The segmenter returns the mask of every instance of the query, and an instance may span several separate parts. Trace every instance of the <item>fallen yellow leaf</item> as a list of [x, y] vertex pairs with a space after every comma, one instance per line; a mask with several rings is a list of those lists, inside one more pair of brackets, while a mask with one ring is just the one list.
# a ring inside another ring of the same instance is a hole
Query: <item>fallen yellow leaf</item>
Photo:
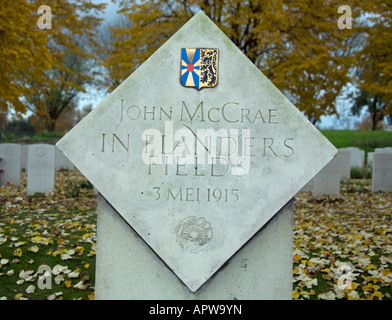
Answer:
[[384, 269], [380, 271], [382, 272], [381, 273], [385, 276], [389, 275], [391, 272], [390, 270]]
[[42, 240], [42, 237], [38, 236], [34, 236], [36, 237], [31, 238], [32, 242], [38, 242]]
[[61, 254], [61, 251], [57, 250], [55, 250], [52, 254], [52, 256], [56, 257], [57, 255]]
[[301, 256], [300, 256], [297, 254], [293, 256], [293, 260], [296, 261], [300, 261], [301, 260]]
[[13, 253], [14, 256], [21, 257], [23, 253], [21, 249], [19, 248], [17, 248]]
[[16, 294], [14, 298], [16, 300], [20, 300], [20, 298], [24, 295], [21, 293], [17, 294]]

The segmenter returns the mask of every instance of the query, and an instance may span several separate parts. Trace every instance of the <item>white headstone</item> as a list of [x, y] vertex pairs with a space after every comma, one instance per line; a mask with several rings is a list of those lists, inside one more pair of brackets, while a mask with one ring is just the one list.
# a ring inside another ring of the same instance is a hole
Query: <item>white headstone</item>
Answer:
[[386, 147], [384, 148], [377, 148], [375, 149], [375, 153], [392, 153], [392, 148]]
[[28, 145], [24, 144], [22, 144], [21, 147], [21, 169], [24, 169], [26, 173], [27, 172], [28, 164]]
[[4, 185], [9, 184], [17, 186], [21, 185], [20, 184], [21, 170], [21, 146], [17, 144], [9, 143], [0, 144], [0, 158], [3, 158], [0, 162], [0, 170], [4, 171], [0, 173], [0, 185]]
[[342, 148], [338, 150], [339, 159], [340, 158], [341, 159], [340, 164], [340, 180], [342, 181], [351, 178], [351, 160], [352, 154], [350, 150], [343, 148]]
[[[183, 298], [189, 298], [191, 292], [197, 292], [239, 250], [266, 225], [293, 196], [333, 158], [337, 150], [222, 32], [204, 13], [200, 12], [187, 23], [86, 117], [56, 144], [125, 221], [147, 245], [141, 251], [150, 256], [149, 247], [184, 284]], [[165, 296], [165, 292], [158, 293], [144, 287], [144, 279], [137, 279], [125, 269], [121, 269], [116, 283], [126, 286], [131, 282], [133, 288], [115, 288], [122, 292], [132, 292], [132, 297]], [[127, 232], [122, 239], [113, 233], [117, 225], [105, 224], [99, 232], [112, 234], [116, 243], [134, 243]], [[98, 259], [96, 282], [104, 281], [112, 271], [107, 263]], [[276, 284], [291, 292], [292, 272], [274, 275], [280, 281]], [[271, 242], [282, 241], [281, 253], [286, 260], [292, 253], [292, 245], [286, 238], [276, 239]], [[98, 243], [99, 252], [111, 251], [113, 243], [104, 235]], [[112, 291], [95, 293], [102, 298], [113, 298]], [[121, 255], [111, 265], [129, 260]], [[98, 284], [98, 291], [106, 287]], [[124, 222], [121, 228], [129, 227]]]
[[49, 192], [54, 190], [54, 175], [55, 169], [54, 165], [55, 159], [55, 146], [47, 144], [34, 144], [29, 146], [28, 159], [27, 189], [27, 195], [32, 195], [36, 193], [44, 193]]
[[357, 167], [358, 168], [362, 168], [364, 165], [365, 154], [364, 150], [362, 150], [356, 147], [350, 147], [346, 148], [343, 148], [351, 151], [351, 168]]
[[310, 180], [300, 191], [301, 192], [308, 192], [313, 191], [314, 185], [314, 178]]
[[370, 168], [371, 167], [373, 166], [373, 162], [374, 152], [368, 152], [367, 155], [367, 164]]
[[72, 162], [56, 147], [55, 148], [55, 169], [57, 170], [64, 169], [69, 170], [73, 170], [74, 168], [74, 166]]
[[373, 162], [372, 185], [372, 192], [383, 191], [392, 191], [392, 153], [381, 153], [375, 152]]
[[340, 191], [341, 171], [342, 162], [344, 159], [341, 152], [338, 152], [337, 156], [320, 171], [313, 180], [314, 180], [313, 191], [313, 195], [340, 195]]

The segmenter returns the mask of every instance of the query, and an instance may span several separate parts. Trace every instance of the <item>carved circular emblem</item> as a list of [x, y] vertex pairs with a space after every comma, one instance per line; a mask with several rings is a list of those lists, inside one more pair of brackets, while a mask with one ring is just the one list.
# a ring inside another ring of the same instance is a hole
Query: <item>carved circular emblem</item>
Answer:
[[186, 251], [193, 253], [196, 253], [205, 249], [208, 247], [213, 237], [213, 230], [210, 223], [203, 217], [190, 216], [179, 223], [176, 228], [177, 243]]

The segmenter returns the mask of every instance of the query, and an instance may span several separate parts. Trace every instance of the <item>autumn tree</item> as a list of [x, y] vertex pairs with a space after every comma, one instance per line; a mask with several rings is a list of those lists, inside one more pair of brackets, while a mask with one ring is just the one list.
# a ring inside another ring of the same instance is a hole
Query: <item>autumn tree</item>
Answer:
[[110, 89], [114, 88], [142, 63], [199, 10], [203, 10], [248, 57], [278, 88], [284, 92], [299, 109], [303, 111], [312, 122], [316, 123], [322, 115], [332, 114], [336, 112], [334, 102], [341, 89], [348, 80], [348, 72], [351, 58], [347, 39], [353, 33], [349, 30], [340, 30], [337, 26], [339, 1], [287, 0], [253, 0], [247, 1], [237, 0], [223, 1], [217, 0], [135, 1], [124, 0], [119, 2], [122, 8], [121, 12], [129, 21], [129, 27], [117, 26], [111, 28], [112, 34], [116, 40], [109, 45], [111, 49], [104, 64], [109, 71]]
[[368, 114], [368, 117], [363, 121], [367, 123], [369, 119], [371, 123], [370, 129], [373, 131], [381, 127], [379, 125], [384, 119], [391, 123], [392, 123], [392, 113], [386, 114], [388, 106], [388, 102], [383, 100], [382, 95], [377, 94], [373, 95], [369, 92], [364, 89], [360, 89], [357, 93], [351, 95], [352, 106], [351, 109], [353, 115], [359, 116], [365, 107]]
[[376, 0], [372, 1], [364, 1], [363, 6], [368, 15], [368, 23], [364, 26], [362, 26], [361, 31], [366, 39], [365, 43], [358, 52], [358, 56], [356, 62], [356, 71], [358, 87], [359, 89], [356, 94], [352, 95], [352, 110], [353, 114], [359, 114], [365, 107], [372, 120], [372, 130], [376, 130], [378, 123], [384, 120], [392, 124], [392, 3]]
[[[84, 92], [86, 86], [94, 83], [95, 63], [91, 58], [84, 58], [74, 53], [66, 53], [63, 62], [63, 68], [51, 68], [45, 72], [46, 78], [40, 82], [36, 82], [33, 77], [28, 85], [31, 90], [30, 94], [25, 96], [23, 100], [26, 106], [42, 123], [41, 127], [48, 132], [52, 132], [56, 126], [56, 122], [60, 115], [68, 109], [71, 110], [77, 107], [77, 99], [80, 92]], [[31, 78], [30, 75], [26, 75], [26, 80]]]
[[[95, 4], [88, 0], [49, 0], [44, 3], [50, 8], [52, 28], [41, 30], [37, 24], [41, 14], [36, 13], [41, 4], [36, 0], [25, 0], [7, 1], [9, 6], [2, 6], [0, 12], [10, 24], [3, 23], [3, 29], [6, 33], [0, 33], [5, 38], [5, 44], [12, 43], [11, 48], [13, 55], [8, 54], [1, 60], [8, 68], [2, 76], [2, 82], [8, 82], [8, 95], [2, 96], [1, 105], [3, 109], [12, 109], [17, 112], [25, 113], [27, 109], [33, 113], [42, 120], [47, 130], [52, 131], [55, 126], [55, 121], [64, 109], [68, 107], [94, 78], [94, 69], [93, 64], [96, 59], [95, 50], [99, 45], [95, 38], [97, 29], [101, 21], [96, 14], [104, 9], [105, 4]], [[7, 53], [10, 47], [2, 44], [0, 49]], [[16, 63], [12, 62], [16, 59]]]
[[4, 111], [13, 110], [17, 112], [26, 112], [26, 107], [20, 100], [21, 97], [30, 93], [30, 89], [24, 85], [22, 74], [29, 72], [36, 74], [37, 81], [42, 78], [45, 70], [51, 66], [52, 62], [52, 56], [48, 45], [48, 39], [44, 31], [36, 29], [37, 18], [36, 14], [38, 7], [34, 2], [23, 0], [3, 0], [1, 4], [0, 15], [0, 100], [0, 108]]

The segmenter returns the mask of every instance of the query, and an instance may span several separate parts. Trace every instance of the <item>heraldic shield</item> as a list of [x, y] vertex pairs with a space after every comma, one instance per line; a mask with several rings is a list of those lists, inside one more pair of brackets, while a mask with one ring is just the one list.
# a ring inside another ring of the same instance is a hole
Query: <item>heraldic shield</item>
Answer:
[[181, 75], [180, 73], [181, 84], [186, 87], [193, 87], [199, 90], [205, 87], [209, 88], [216, 87], [218, 80], [218, 49], [187, 48], [183, 48], [181, 54]]

